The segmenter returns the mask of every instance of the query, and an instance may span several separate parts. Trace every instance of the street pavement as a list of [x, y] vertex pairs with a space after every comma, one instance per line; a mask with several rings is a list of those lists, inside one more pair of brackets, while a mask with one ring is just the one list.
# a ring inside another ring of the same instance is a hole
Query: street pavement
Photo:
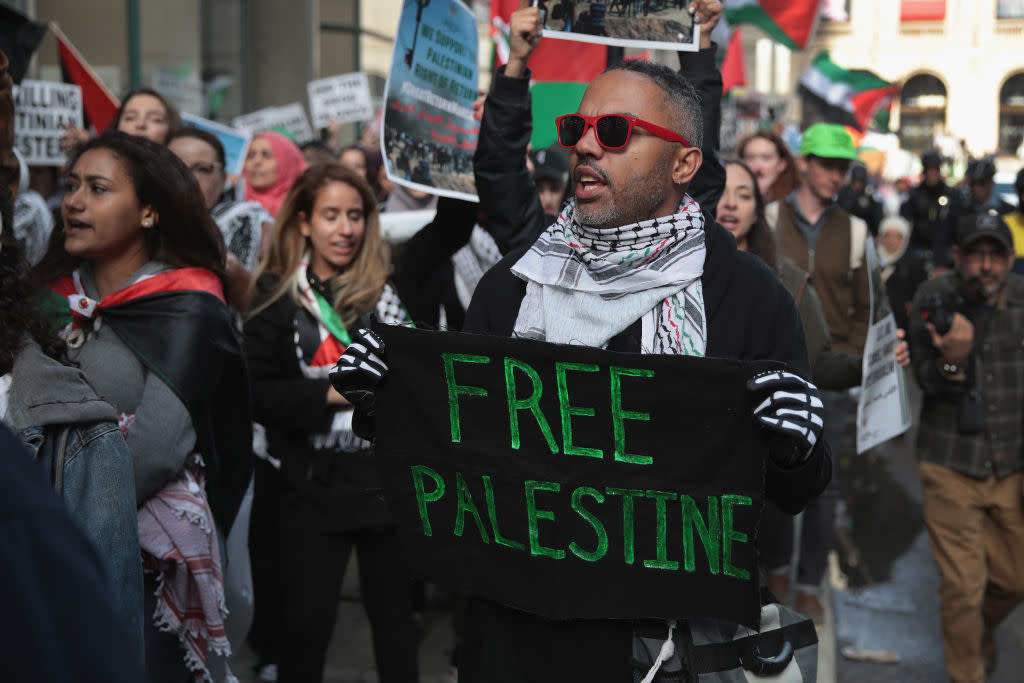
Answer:
[[[832, 595], [824, 626], [819, 629], [819, 683], [942, 683], [949, 680], [944, 668], [938, 605], [938, 573], [932, 559], [921, 514], [922, 495], [914, 447], [915, 434], [915, 429], [861, 457], [845, 457], [839, 474], [846, 511], [840, 518], [839, 562], [826, 585], [824, 596]], [[369, 626], [360, 604], [354, 566], [350, 565], [325, 671], [325, 683], [376, 683]], [[454, 628], [442, 596], [434, 594], [424, 618], [424, 639], [420, 650], [422, 683], [455, 683], [456, 677], [450, 663]], [[1000, 662], [989, 683], [1016, 683], [1024, 679], [1024, 610], [1022, 606], [996, 631]], [[253, 654], [243, 646], [234, 658], [232, 669], [242, 683], [255, 683]], [[861, 657], [872, 653], [894, 659], [888, 663], [850, 659], [842, 653], [857, 649]], [[911, 392], [916, 415], [921, 398]]]

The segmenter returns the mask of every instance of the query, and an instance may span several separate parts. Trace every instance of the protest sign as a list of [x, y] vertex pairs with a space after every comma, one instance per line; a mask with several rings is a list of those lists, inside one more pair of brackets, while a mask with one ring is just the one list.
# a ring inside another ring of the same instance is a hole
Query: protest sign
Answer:
[[253, 137], [263, 132], [276, 128], [280, 128], [288, 131], [294, 136], [296, 143], [301, 145], [314, 139], [314, 134], [301, 103], [292, 103], [281, 107], [268, 107], [232, 119], [232, 127]]
[[869, 273], [869, 284], [871, 292], [871, 325], [868, 331], [862, 360], [863, 378], [857, 408], [857, 453], [861, 453], [908, 430], [912, 422], [904, 370], [897, 362], [895, 356], [895, 347], [899, 342], [896, 323], [888, 301], [874, 245], [869, 241], [866, 251], [866, 262]]
[[756, 534], [764, 500], [765, 445], [752, 417], [752, 400], [745, 387], [750, 376], [779, 364], [621, 353], [532, 341], [376, 325], [387, 349], [390, 373], [376, 395], [376, 455], [385, 496], [413, 568], [420, 576], [451, 585], [457, 590], [553, 619], [716, 617], [753, 626], [759, 617]]
[[314, 81], [307, 84], [310, 103], [310, 109], [313, 125], [316, 129], [326, 128], [331, 120], [343, 123], [373, 119], [374, 113], [368, 79], [365, 73], [358, 72]]
[[229, 175], [241, 175], [250, 138], [248, 134], [241, 132], [219, 123], [188, 114], [182, 114], [183, 121], [186, 125], [206, 131], [216, 136], [224, 146], [226, 161], [225, 171]]
[[199, 115], [205, 111], [203, 85], [197, 73], [191, 69], [181, 70], [176, 69], [156, 68], [153, 72], [151, 81], [153, 89], [162, 94], [176, 106], [182, 114], [187, 114]]
[[26, 79], [14, 88], [15, 126], [15, 146], [30, 165], [60, 166], [67, 162], [61, 139], [67, 125], [83, 127], [82, 98], [81, 88], [76, 85], [30, 80]]
[[478, 71], [477, 64], [478, 38], [473, 12], [461, 2], [431, 3], [427, 0], [413, 0], [405, 4], [400, 20], [392, 63], [385, 90], [385, 111], [381, 134], [381, 142], [387, 175], [394, 182], [433, 194], [477, 201], [472, 164], [479, 128], [471, 109], [477, 94]]
[[673, 2], [652, 2], [648, 0], [631, 0], [589, 1], [579, 0], [541, 0], [538, 4], [542, 9], [543, 37], [618, 46], [679, 51], [698, 51], [700, 27], [687, 10], [687, 3]]

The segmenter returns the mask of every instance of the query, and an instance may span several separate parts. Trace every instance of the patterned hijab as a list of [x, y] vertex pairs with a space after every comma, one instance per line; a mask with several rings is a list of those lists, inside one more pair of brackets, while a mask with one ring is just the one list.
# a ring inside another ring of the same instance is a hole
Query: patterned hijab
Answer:
[[300, 150], [295, 143], [281, 134], [267, 131], [259, 134], [253, 140], [261, 138], [268, 141], [277, 164], [277, 175], [275, 181], [270, 187], [258, 190], [249, 185], [248, 180], [244, 180], [245, 200], [259, 202], [272, 216], [276, 217], [287, 194], [293, 184], [306, 168], [305, 160]]

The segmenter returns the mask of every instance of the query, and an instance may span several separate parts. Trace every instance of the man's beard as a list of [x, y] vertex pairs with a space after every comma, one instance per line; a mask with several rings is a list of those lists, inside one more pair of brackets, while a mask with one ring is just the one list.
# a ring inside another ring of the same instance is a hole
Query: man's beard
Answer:
[[[654, 218], [657, 209], [665, 203], [667, 197], [666, 186], [663, 180], [670, 172], [671, 155], [667, 157], [667, 163], [661, 165], [648, 176], [638, 176], [630, 179], [623, 185], [620, 193], [602, 207], [598, 207], [589, 203], [577, 201], [576, 216], [579, 223], [594, 229], [609, 229], [631, 224]], [[616, 195], [615, 186], [607, 174], [602, 173], [607, 195]]]

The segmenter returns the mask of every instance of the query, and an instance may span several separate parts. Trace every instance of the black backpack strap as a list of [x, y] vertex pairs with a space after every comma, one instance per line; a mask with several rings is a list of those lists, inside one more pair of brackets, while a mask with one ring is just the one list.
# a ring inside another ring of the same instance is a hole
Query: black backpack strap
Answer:
[[797, 623], [727, 642], [706, 644], [694, 646], [693, 661], [698, 674], [714, 673], [731, 670], [740, 666], [756, 675], [769, 676], [776, 675], [786, 668], [796, 650], [818, 643], [817, 633], [812, 620], [805, 620]]

